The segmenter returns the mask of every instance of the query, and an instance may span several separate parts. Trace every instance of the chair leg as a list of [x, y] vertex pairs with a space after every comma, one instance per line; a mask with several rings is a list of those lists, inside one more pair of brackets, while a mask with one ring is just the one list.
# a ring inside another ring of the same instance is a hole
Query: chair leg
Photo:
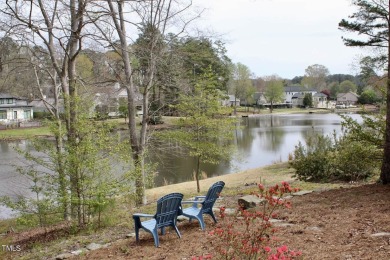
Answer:
[[205, 225], [202, 213], [201, 215], [200, 215], [196, 217], [198, 220], [200, 224], [202, 230], [205, 230]]
[[139, 242], [139, 230], [141, 226], [141, 222], [139, 217], [133, 217], [134, 221], [135, 231], [136, 237], [136, 241]]
[[135, 232], [136, 242], [139, 242], [139, 229], [136, 225], [135, 227]]
[[181, 238], [181, 235], [176, 225], [173, 226], [179, 238]]
[[213, 212], [212, 211], [208, 214], [211, 216], [215, 223], [217, 223], [216, 217], [215, 217]]
[[152, 232], [152, 234], [154, 239], [155, 247], [159, 247], [159, 243], [158, 230], [156, 229], [155, 228]]
[[205, 229], [205, 225], [203, 219], [200, 221], [201, 228], [204, 232]]

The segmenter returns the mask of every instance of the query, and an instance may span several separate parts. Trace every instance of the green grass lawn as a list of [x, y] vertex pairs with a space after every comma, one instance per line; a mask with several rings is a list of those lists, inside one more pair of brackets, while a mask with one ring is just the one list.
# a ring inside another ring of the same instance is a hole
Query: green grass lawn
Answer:
[[52, 135], [50, 132], [48, 127], [39, 127], [37, 128], [22, 128], [14, 129], [0, 130], [0, 140], [4, 140], [23, 139], [27, 139], [36, 136], [43, 136]]

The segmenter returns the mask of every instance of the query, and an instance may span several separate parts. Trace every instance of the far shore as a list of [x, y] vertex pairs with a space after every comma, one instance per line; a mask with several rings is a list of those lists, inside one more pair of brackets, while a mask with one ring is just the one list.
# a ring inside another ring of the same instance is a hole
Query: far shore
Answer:
[[[247, 117], [268, 115], [299, 114], [314, 113], [318, 114], [327, 113], [346, 113], [369, 112], [373, 112], [378, 111], [378, 107], [371, 105], [367, 105], [354, 108], [338, 109], [328, 109], [306, 108], [281, 108], [273, 109], [272, 114], [269, 109], [261, 109], [250, 107], [246, 108], [240, 106], [236, 114], [231, 116], [242, 117]], [[0, 141], [14, 141], [27, 139], [37, 137], [48, 137], [52, 136], [52, 135], [48, 127], [44, 126], [39, 127], [7, 129], [0, 130]], [[150, 129], [152, 130], [169, 128], [173, 123], [177, 117], [170, 117], [164, 116], [163, 119], [164, 123], [157, 125], [150, 125]], [[127, 126], [126, 122], [124, 118], [119, 118], [115, 119], [107, 119], [111, 121], [116, 121], [122, 130], [126, 130]]]

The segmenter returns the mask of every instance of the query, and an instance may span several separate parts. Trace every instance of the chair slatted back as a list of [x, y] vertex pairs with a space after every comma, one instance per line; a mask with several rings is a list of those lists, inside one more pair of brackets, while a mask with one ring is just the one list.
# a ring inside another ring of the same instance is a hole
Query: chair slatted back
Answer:
[[160, 198], [157, 202], [157, 212], [156, 210], [155, 218], [157, 223], [156, 224], [158, 228], [162, 227], [169, 226], [176, 222], [176, 218], [181, 210], [181, 202], [183, 198], [183, 194], [179, 193], [171, 193]]
[[209, 189], [206, 195], [205, 199], [202, 204], [202, 212], [206, 213], [207, 212], [211, 212], [216, 200], [217, 200], [225, 184], [223, 181], [219, 181], [215, 183], [209, 188]]

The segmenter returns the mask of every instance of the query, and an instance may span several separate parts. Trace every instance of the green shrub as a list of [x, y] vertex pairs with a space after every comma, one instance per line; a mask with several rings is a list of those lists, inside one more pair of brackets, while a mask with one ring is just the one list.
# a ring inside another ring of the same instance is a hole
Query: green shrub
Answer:
[[338, 144], [338, 149], [332, 161], [332, 175], [335, 179], [339, 180], [348, 181], [353, 181], [364, 180], [372, 176], [378, 168], [380, 164], [377, 158], [381, 156], [381, 152], [374, 146], [363, 142], [351, 141], [347, 138]]
[[33, 118], [36, 119], [50, 119], [52, 115], [48, 112], [42, 112], [34, 111], [33, 114]]
[[298, 178], [299, 180], [308, 181], [325, 181], [329, 178], [329, 173], [330, 163], [326, 152], [322, 151], [319, 149], [309, 152], [300, 142], [294, 152], [294, 160], [290, 161], [290, 165], [296, 170], [294, 177]]
[[363, 130], [355, 131], [351, 131], [351, 129], [356, 130], [358, 125], [356, 124], [345, 132], [343, 137], [337, 138], [334, 135], [333, 139], [328, 136], [321, 135], [313, 131], [305, 140], [305, 145], [299, 142], [294, 151], [294, 158], [290, 161], [290, 165], [296, 170], [295, 177], [304, 181], [333, 181], [337, 180], [344, 181], [355, 181], [364, 180], [372, 176], [380, 166], [382, 152], [381, 148], [375, 144], [379, 141], [374, 142], [370, 139], [366, 138], [361, 138]]

